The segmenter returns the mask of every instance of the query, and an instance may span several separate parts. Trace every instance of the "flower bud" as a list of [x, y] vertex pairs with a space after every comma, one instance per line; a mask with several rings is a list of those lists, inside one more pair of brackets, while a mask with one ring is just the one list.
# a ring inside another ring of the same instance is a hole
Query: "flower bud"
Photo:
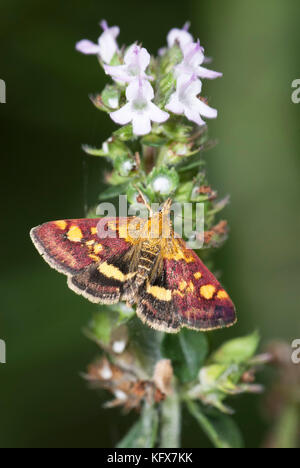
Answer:
[[165, 197], [169, 196], [173, 192], [177, 189], [179, 182], [179, 176], [174, 168], [170, 169], [164, 167], [159, 168], [155, 168], [148, 177], [148, 182], [150, 186], [154, 192]]
[[123, 177], [128, 177], [134, 170], [136, 166], [134, 159], [130, 157], [127, 156], [129, 155], [120, 155], [116, 157], [114, 164], [114, 166], [117, 172]]

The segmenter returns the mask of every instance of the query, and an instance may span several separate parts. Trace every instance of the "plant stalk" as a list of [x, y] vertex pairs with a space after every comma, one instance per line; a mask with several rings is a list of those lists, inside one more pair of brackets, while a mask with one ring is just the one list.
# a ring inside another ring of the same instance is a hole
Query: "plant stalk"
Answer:
[[161, 431], [160, 448], [180, 448], [181, 430], [181, 405], [180, 401], [179, 394], [175, 386], [173, 392], [166, 399], [161, 405]]

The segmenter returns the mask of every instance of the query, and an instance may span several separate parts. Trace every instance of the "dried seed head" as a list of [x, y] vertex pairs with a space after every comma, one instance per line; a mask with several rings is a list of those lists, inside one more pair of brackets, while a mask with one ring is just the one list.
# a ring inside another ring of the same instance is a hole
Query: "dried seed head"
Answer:
[[172, 391], [173, 367], [172, 369], [171, 361], [167, 359], [163, 359], [163, 360], [158, 361], [155, 367], [153, 378], [154, 382], [156, 386], [160, 391], [166, 395], [169, 395]]
[[[157, 403], [161, 401], [165, 398], [166, 393], [162, 391], [163, 387], [167, 392], [170, 372], [170, 364], [164, 365], [165, 370], [157, 372], [161, 376], [157, 379], [160, 384], [161, 388], [152, 380], [142, 380], [138, 378], [136, 374], [132, 371], [111, 363], [105, 358], [89, 366], [88, 370], [87, 379], [93, 383], [94, 387], [106, 389], [114, 395], [114, 399], [106, 404], [107, 407], [124, 406], [126, 410], [139, 409], [143, 400], [152, 403]], [[171, 367], [171, 377], [173, 375]], [[161, 363], [159, 367], [163, 367]]]

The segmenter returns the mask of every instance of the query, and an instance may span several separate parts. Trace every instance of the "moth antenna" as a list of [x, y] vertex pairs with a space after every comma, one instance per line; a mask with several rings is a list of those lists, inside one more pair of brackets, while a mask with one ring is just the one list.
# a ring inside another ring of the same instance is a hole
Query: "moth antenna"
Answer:
[[169, 213], [171, 211], [171, 207], [173, 203], [173, 202], [172, 198], [169, 198], [164, 204], [162, 210], [165, 212]]
[[134, 186], [139, 193], [142, 199], [144, 204], [147, 208], [149, 210], [151, 218], [153, 215], [153, 211], [151, 207], [147, 201], [144, 194], [143, 193], [138, 187]]

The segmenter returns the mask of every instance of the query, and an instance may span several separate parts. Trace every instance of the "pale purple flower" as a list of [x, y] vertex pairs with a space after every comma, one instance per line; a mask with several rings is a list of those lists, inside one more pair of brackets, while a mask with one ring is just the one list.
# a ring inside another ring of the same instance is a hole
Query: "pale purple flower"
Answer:
[[182, 29], [174, 28], [168, 33], [167, 38], [168, 47], [171, 48], [177, 41], [182, 49], [188, 44], [193, 42], [193, 37], [188, 31], [189, 27], [189, 23], [186, 23], [183, 27]]
[[118, 50], [116, 39], [120, 32], [119, 27], [115, 26], [109, 28], [107, 23], [104, 19], [100, 24], [103, 30], [103, 32], [98, 40], [98, 45], [86, 39], [82, 40], [76, 44], [76, 50], [85, 54], [95, 54], [99, 56], [104, 63], [110, 63], [114, 55]]
[[204, 49], [200, 45], [199, 41], [196, 43], [190, 43], [184, 46], [183, 51], [184, 56], [183, 60], [180, 64], [175, 67], [175, 72], [178, 77], [183, 74], [191, 76], [194, 75], [198, 76], [199, 78], [203, 78], [214, 79], [222, 76], [222, 73], [217, 72], [209, 70], [207, 68], [200, 66], [205, 62]]
[[140, 79], [134, 81], [129, 84], [126, 90], [126, 95], [128, 102], [123, 107], [116, 111], [111, 113], [110, 116], [113, 121], [121, 125], [125, 125], [132, 122], [133, 128], [133, 133], [136, 135], [144, 135], [151, 132], [151, 121], [159, 123], [165, 122], [170, 117], [168, 113], [163, 111], [152, 102], [151, 102], [154, 97], [154, 92], [150, 82]]
[[197, 97], [201, 91], [202, 87], [201, 81], [194, 75], [191, 77], [187, 75], [182, 75], [178, 78], [176, 90], [171, 96], [169, 101], [166, 106], [166, 109], [176, 114], [184, 114], [189, 120], [194, 122], [200, 126], [205, 125], [205, 123], [202, 119], [201, 116], [208, 118], [217, 118], [217, 111], [206, 104]]
[[150, 55], [146, 49], [134, 44], [130, 46], [124, 57], [124, 65], [112, 66], [105, 65], [104, 68], [105, 72], [113, 77], [116, 81], [127, 83], [140, 78], [143, 79], [150, 79], [151, 77], [146, 74], [145, 71], [149, 65], [150, 61]]

